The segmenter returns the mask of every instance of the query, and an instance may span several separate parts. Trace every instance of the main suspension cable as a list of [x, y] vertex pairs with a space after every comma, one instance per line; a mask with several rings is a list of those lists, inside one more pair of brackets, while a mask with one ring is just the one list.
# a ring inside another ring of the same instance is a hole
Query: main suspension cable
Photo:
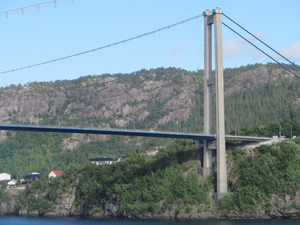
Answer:
[[[50, 1], [34, 5], [24, 7], [16, 9], [0, 12], [0, 16], [2, 16], [6, 15], [6, 18], [8, 18], [8, 15], [13, 13], [22, 12], [23, 15], [24, 13], [24, 11], [33, 9], [37, 9], [39, 11], [40, 8], [45, 6], [54, 5], [55, 5], [56, 8], [57, 6], [57, 4], [60, 3], [65, 2], [70, 0], [53, 0], [55, 1]], [[75, 3], [74, 0], [72, 0], [73, 4]]]
[[285, 66], [276, 60], [268, 54], [255, 45], [244, 37], [234, 30], [227, 25], [223, 22], [221, 23], [226, 26], [229, 29], [239, 36], [250, 44], [263, 53], [277, 63], [287, 70], [294, 75], [299, 78], [300, 78], [300, 76], [299, 76], [293, 72]]
[[62, 60], [67, 59], [89, 53], [103, 49], [107, 48], [123, 43], [127, 42], [143, 37], [171, 28], [185, 23], [199, 18], [203, 16], [202, 14], [195, 16], [190, 18], [173, 24], [150, 32], [127, 39], [107, 45], [93, 49], [79, 53], [71, 55], [56, 59], [40, 63], [28, 66], [22, 67], [15, 69], [0, 72], [0, 75], [6, 73], [14, 72], [17, 71], [30, 68], [39, 66], [55, 62]]
[[227, 16], [223, 13], [223, 15], [235, 24], [245, 31], [253, 37], [259, 41], [273, 51], [279, 55], [293, 65], [299, 69], [300, 69], [300, 67], [299, 67], [284, 56], [268, 45], [257, 37], [243, 27], [233, 20]]

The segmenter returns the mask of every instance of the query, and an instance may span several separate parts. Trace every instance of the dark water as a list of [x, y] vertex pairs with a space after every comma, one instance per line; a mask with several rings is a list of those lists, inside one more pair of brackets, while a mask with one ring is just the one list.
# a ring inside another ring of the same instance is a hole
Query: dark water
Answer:
[[136, 225], [140, 224], [145, 225], [236, 225], [240, 224], [247, 225], [272, 225], [270, 224], [279, 225], [296, 225], [300, 224], [300, 220], [138, 220], [104, 219], [89, 219], [67, 218], [39, 218], [17, 217], [0, 217], [0, 225], [41, 225], [74, 225], [85, 225], [83, 224], [92, 225]]

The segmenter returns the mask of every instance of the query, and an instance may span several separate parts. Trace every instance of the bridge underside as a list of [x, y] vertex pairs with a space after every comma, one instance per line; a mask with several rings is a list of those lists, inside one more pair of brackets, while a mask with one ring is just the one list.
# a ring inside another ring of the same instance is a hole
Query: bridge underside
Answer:
[[118, 130], [101, 129], [83, 128], [74, 128], [54, 127], [50, 127], [28, 126], [6, 125], [0, 125], [0, 130], [23, 131], [47, 132], [52, 132], [71, 133], [94, 134], [116, 135], [129, 136], [155, 137], [166, 138], [179, 138], [186, 139], [201, 140], [205, 140], [212, 141], [216, 139], [215, 135], [194, 134], [182, 133], [170, 133], [162, 132], [140, 131]]

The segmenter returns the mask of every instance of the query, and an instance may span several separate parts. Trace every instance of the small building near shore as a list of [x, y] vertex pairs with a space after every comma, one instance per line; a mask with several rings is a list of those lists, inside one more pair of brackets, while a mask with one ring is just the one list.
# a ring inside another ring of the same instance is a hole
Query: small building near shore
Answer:
[[125, 159], [125, 156], [119, 156], [117, 159], [107, 158], [106, 157], [102, 158], [93, 158], [88, 160], [91, 161], [93, 164], [98, 165], [108, 164], [110, 165], [114, 163], [119, 162], [124, 159]]
[[0, 181], [10, 181], [11, 179], [11, 175], [6, 173], [0, 173]]
[[37, 180], [39, 179], [41, 175], [39, 174], [41, 173], [33, 172], [32, 173], [26, 174], [24, 178], [24, 180], [30, 181]]
[[58, 170], [54, 170], [50, 172], [48, 176], [49, 178], [53, 177], [56, 177], [62, 174], [62, 171]]
[[9, 188], [13, 186], [16, 186], [17, 180], [15, 179], [10, 180], [7, 184], [8, 186], [7, 187]]
[[160, 147], [156, 147], [153, 149], [149, 149], [151, 150], [146, 151], [146, 154], [150, 156], [155, 156], [158, 152]]
[[119, 162], [125, 159], [125, 156], [119, 156], [115, 161], [115, 162]]

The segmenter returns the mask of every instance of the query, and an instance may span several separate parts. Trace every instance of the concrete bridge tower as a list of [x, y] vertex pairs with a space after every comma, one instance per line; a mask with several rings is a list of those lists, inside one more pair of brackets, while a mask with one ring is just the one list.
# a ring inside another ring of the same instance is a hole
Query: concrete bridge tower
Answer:
[[[212, 11], [207, 10], [203, 13], [204, 17], [204, 33], [205, 37], [204, 42], [204, 85], [204, 134], [212, 134], [212, 97], [213, 85], [215, 85], [216, 95], [216, 120], [217, 138], [215, 142], [205, 141], [204, 144], [202, 176], [206, 177], [210, 175], [210, 173], [215, 171], [212, 165], [212, 153], [214, 149], [216, 149], [217, 157], [217, 193], [215, 193], [215, 200], [219, 201], [224, 196], [227, 194], [227, 174], [226, 163], [225, 140], [225, 128], [224, 105], [224, 96], [223, 73], [223, 57], [222, 34], [222, 10], [218, 7]], [[212, 73], [212, 26], [214, 23], [215, 59], [215, 77]]]

